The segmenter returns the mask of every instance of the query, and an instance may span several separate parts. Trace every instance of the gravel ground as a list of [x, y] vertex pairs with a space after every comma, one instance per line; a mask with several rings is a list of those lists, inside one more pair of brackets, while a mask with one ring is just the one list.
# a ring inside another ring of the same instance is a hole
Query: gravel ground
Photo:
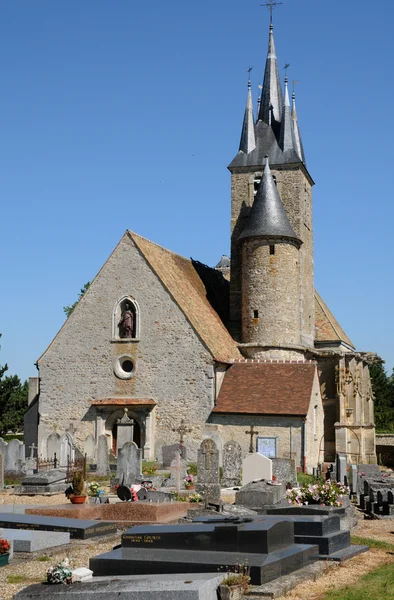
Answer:
[[[11, 600], [16, 593], [27, 586], [44, 580], [48, 568], [68, 556], [73, 568], [88, 566], [90, 557], [111, 550], [113, 546], [120, 542], [120, 533], [117, 539], [77, 541], [73, 542], [62, 552], [43, 560], [47, 556], [45, 552], [33, 558], [21, 559], [14, 559], [10, 565], [0, 569], [0, 600]], [[304, 583], [294, 588], [290, 594], [286, 595], [286, 600], [320, 600], [326, 591], [331, 589], [340, 588], [358, 581], [361, 576], [383, 564], [394, 563], [394, 555], [384, 550], [373, 549], [346, 562], [340, 564], [317, 580]], [[357, 529], [353, 531], [354, 535], [385, 541], [394, 544], [394, 520], [364, 520], [360, 518]], [[8, 490], [0, 495], [0, 503], [7, 503], [41, 505], [52, 505], [64, 503], [64, 495], [31, 497], [25, 496], [13, 496], [12, 491]]]

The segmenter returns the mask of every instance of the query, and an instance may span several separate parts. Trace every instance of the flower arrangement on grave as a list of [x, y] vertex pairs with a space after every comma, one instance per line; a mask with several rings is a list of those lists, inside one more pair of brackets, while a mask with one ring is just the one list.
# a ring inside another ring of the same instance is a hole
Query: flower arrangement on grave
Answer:
[[286, 495], [288, 502], [294, 505], [299, 505], [318, 504], [322, 506], [340, 506], [343, 504], [339, 497], [350, 494], [350, 488], [338, 482], [328, 480], [324, 483], [318, 482], [311, 484], [306, 484], [300, 487], [287, 490]]
[[47, 582], [50, 584], [68, 584], [72, 583], [72, 571], [70, 567], [69, 559], [67, 558], [61, 562], [54, 566], [49, 568], [47, 572]]
[[189, 495], [188, 501], [192, 503], [199, 503], [203, 501], [203, 497], [198, 493], [194, 493], [194, 494]]
[[0, 540], [0, 555], [8, 554], [10, 550], [10, 544], [6, 539], [2, 538]]
[[220, 600], [237, 600], [243, 597], [246, 592], [248, 591], [250, 582], [250, 567], [245, 563], [243, 564], [234, 565], [234, 571], [232, 572], [228, 571], [225, 577], [219, 587]]
[[194, 488], [195, 484], [195, 479], [194, 475], [190, 474], [188, 474], [184, 479], [184, 483], [186, 488]]
[[88, 495], [91, 497], [98, 497], [105, 494], [105, 492], [104, 490], [100, 488], [99, 484], [95, 482], [93, 482], [89, 484], [88, 489]]
[[142, 474], [145, 475], [155, 475], [159, 467], [159, 465], [153, 462], [143, 462], [142, 465]]
[[153, 482], [151, 481], [143, 481], [142, 480], [141, 485], [146, 491], [156, 491], [156, 489], [153, 485]]

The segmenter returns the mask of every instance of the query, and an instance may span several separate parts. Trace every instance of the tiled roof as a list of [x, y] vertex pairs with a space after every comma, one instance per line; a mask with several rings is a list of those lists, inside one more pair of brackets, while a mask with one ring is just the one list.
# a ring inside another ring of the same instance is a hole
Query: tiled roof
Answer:
[[236, 343], [232, 338], [218, 315], [212, 307], [207, 298], [207, 291], [191, 261], [160, 246], [134, 233], [129, 231], [129, 235], [158, 277], [174, 299], [214, 358], [219, 361], [227, 362], [241, 357]]
[[312, 362], [288, 362], [284, 363], [256, 362], [240, 362], [234, 364], [226, 371], [213, 413], [236, 414], [294, 415], [304, 416], [308, 413], [316, 369], [316, 364]]
[[94, 406], [112, 406], [116, 405], [121, 406], [142, 406], [140, 405], [149, 406], [155, 406], [157, 403], [152, 399], [146, 399], [126, 397], [115, 397], [111, 398], [106, 398], [91, 400], [91, 404]]
[[315, 289], [315, 314], [316, 336], [316, 341], [319, 342], [342, 341], [353, 348], [355, 348], [353, 344], [337, 321], [320, 296]]

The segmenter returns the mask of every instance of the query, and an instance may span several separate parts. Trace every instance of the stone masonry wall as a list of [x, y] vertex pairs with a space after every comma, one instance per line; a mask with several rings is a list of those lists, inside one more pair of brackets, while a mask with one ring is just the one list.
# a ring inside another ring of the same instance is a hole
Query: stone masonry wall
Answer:
[[277, 346], [289, 344], [300, 346], [300, 313], [297, 301], [299, 297], [299, 251], [296, 246], [286, 243], [278, 243], [274, 245], [274, 254], [270, 255], [270, 245], [264, 244], [257, 240], [244, 240], [242, 250], [242, 334], [243, 342]]
[[[279, 192], [291, 225], [301, 238], [303, 242], [299, 254], [299, 274], [300, 280], [298, 302], [301, 321], [301, 343], [307, 347], [313, 347], [315, 334], [314, 299], [314, 266], [313, 243], [312, 206], [312, 191], [311, 184], [301, 167], [291, 168], [272, 169], [272, 173], [276, 178]], [[240, 340], [240, 332], [242, 297], [241, 264], [241, 251], [238, 238], [243, 228], [254, 199], [254, 178], [261, 176], [261, 171], [255, 170], [246, 172], [243, 168], [232, 172], [231, 191], [232, 204], [231, 221], [231, 269], [230, 292], [230, 315], [232, 331]], [[275, 314], [270, 314], [269, 318], [275, 318]]]
[[[214, 403], [214, 371], [210, 355], [179, 308], [126, 234], [103, 267], [82, 299], [39, 361], [41, 384], [39, 407], [40, 414], [39, 447], [41, 451], [43, 438], [55, 430], [61, 435], [72, 422], [76, 430], [76, 440], [80, 448], [88, 434], [95, 434], [96, 410], [90, 406], [89, 399], [121, 397], [153, 398], [157, 403], [153, 418], [156, 437], [165, 444], [177, 441], [177, 434], [171, 431], [183, 419], [194, 427], [187, 439], [190, 457], [194, 455], [203, 436], [204, 425]], [[123, 296], [130, 296], [136, 300], [140, 308], [141, 328], [140, 341], [112, 342], [112, 322], [114, 306]], [[134, 376], [128, 380], [117, 379], [113, 371], [118, 355], [129, 354], [135, 362]]]

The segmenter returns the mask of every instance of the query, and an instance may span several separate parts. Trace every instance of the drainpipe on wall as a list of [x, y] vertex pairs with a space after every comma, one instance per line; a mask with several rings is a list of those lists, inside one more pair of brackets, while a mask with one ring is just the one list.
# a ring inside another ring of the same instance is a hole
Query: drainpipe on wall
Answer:
[[306, 417], [303, 422], [303, 428], [302, 426], [303, 436], [303, 473], [305, 473], [307, 472], [306, 465], [306, 457], [307, 447], [306, 428]]

